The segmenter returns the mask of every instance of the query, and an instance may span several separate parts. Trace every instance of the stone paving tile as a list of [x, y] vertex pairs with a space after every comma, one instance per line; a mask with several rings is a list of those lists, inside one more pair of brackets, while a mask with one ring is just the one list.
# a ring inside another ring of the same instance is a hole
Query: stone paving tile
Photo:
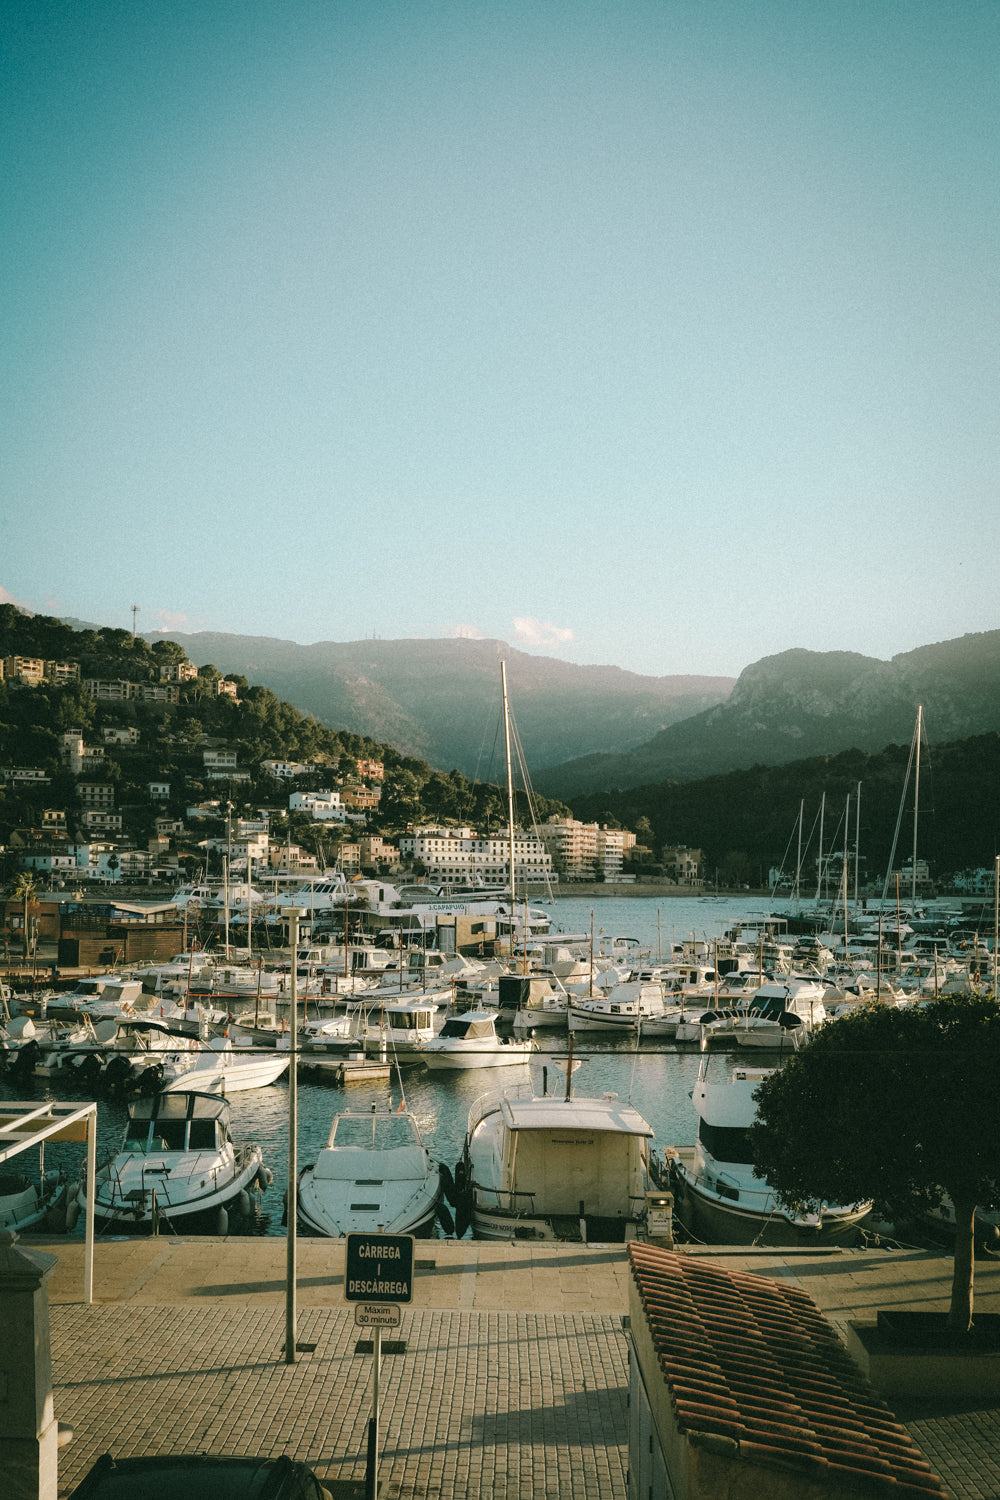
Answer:
[[[283, 1362], [284, 1312], [269, 1306], [246, 1306], [237, 1317], [218, 1306], [90, 1306], [63, 1303], [51, 1309], [55, 1400], [58, 1419], [73, 1426], [77, 1435], [60, 1457], [60, 1495], [66, 1495], [103, 1450], [125, 1454], [171, 1450], [292, 1453], [355, 1495], [364, 1478], [372, 1357], [354, 1353], [360, 1334], [350, 1309], [309, 1308], [298, 1316], [297, 1342], [317, 1345], [290, 1367]], [[625, 1496], [627, 1351], [619, 1319], [606, 1316], [497, 1312], [405, 1310], [399, 1336], [406, 1341], [406, 1354], [382, 1357], [380, 1481], [384, 1496], [483, 1495], [613, 1500]]]

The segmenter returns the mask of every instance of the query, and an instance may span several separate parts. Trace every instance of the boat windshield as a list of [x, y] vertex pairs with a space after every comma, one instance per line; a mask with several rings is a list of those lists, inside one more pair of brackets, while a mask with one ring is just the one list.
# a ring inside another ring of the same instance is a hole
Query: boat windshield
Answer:
[[329, 1141], [330, 1148], [355, 1148], [389, 1150], [421, 1144], [415, 1123], [410, 1115], [387, 1115], [340, 1115], [334, 1122]]

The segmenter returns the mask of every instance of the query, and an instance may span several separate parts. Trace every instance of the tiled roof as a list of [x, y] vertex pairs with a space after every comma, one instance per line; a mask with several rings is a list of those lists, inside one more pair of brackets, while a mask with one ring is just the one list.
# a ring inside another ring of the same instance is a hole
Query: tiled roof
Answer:
[[694, 1257], [635, 1243], [629, 1246], [631, 1269], [679, 1426], [689, 1439], [750, 1462], [796, 1469], [810, 1482], [824, 1478], [876, 1494], [918, 1497], [943, 1496], [947, 1493], [905, 1430], [858, 1371], [834, 1331], [805, 1292], [768, 1278], [719, 1268]]

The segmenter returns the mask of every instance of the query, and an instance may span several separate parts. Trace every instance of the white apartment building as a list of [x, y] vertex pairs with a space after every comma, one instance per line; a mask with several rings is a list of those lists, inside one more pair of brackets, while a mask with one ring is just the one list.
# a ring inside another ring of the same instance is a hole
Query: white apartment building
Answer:
[[607, 882], [620, 879], [625, 853], [635, 845], [635, 834], [623, 829], [611, 829], [595, 823], [587, 824], [571, 818], [552, 817], [539, 827], [539, 834], [551, 857], [562, 867], [568, 879], [592, 880], [599, 870]]
[[[485, 884], [505, 886], [509, 880], [510, 847], [508, 837], [481, 838], [473, 829], [418, 828], [400, 839], [400, 851], [424, 866], [431, 881], [444, 886]], [[552, 878], [552, 857], [536, 834], [515, 828], [514, 843], [515, 882], [522, 887], [526, 882], [543, 883]]]

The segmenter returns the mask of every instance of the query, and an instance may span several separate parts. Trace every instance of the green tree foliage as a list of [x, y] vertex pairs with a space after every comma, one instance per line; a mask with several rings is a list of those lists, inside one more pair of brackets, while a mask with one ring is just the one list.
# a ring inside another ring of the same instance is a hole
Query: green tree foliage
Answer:
[[757, 1092], [757, 1120], [749, 1134], [756, 1165], [786, 1205], [819, 1199], [847, 1203], [872, 1199], [880, 1213], [898, 1222], [911, 1221], [951, 1200], [956, 1224], [950, 1323], [956, 1330], [969, 1330], [972, 1321], [975, 1210], [1000, 1198], [1000, 1118], [994, 1097], [1000, 1062], [1000, 1005], [991, 997], [937, 1001], [924, 1008], [868, 1005], [822, 1027], [806, 1047], [763, 1081]]
[[[853, 799], [861, 782], [860, 851], [873, 881], [879, 882], [887, 869], [906, 779], [909, 746], [891, 745], [876, 754], [854, 750], [776, 766], [760, 766], [686, 783], [668, 782], [578, 798], [573, 801], [574, 816], [586, 821], [598, 820], [610, 809], [625, 826], [637, 830], [640, 818], [648, 819], [656, 845], [677, 843], [703, 849], [707, 869], [720, 867], [728, 850], [748, 850], [753, 868], [782, 865], [789, 850], [802, 803], [807, 834], [826, 795], [826, 848], [835, 837], [843, 845], [843, 828], [837, 829], [849, 794]], [[972, 866], [991, 866], [1000, 845], [1000, 734], [994, 732], [935, 747], [922, 759], [919, 852], [939, 875]], [[856, 810], [852, 812], [848, 843], [854, 847]], [[911, 785], [906, 814], [913, 808]]]

